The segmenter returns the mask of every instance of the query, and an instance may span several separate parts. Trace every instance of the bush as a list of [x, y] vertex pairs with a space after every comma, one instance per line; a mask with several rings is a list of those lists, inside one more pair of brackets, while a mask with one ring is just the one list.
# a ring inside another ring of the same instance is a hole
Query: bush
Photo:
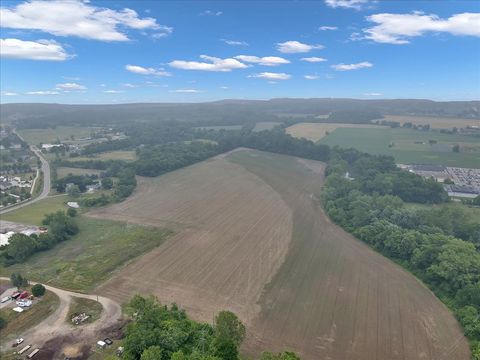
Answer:
[[67, 213], [68, 216], [71, 217], [75, 217], [77, 214], [77, 210], [74, 208], [68, 208]]
[[44, 286], [41, 284], [34, 284], [31, 289], [32, 295], [36, 297], [40, 297], [44, 295], [46, 290]]

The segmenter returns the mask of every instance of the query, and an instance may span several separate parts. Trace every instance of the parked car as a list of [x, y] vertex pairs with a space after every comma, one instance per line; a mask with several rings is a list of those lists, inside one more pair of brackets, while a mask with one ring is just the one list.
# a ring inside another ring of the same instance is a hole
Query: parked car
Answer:
[[105, 338], [104, 341], [107, 345], [112, 345], [113, 343], [113, 341], [109, 338]]

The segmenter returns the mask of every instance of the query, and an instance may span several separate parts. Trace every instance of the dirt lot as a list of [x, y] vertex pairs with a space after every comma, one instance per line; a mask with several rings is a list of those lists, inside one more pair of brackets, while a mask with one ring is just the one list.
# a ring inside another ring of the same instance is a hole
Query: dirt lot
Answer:
[[467, 126], [480, 126], [480, 120], [476, 119], [450, 118], [434, 117], [412, 116], [408, 116], [386, 115], [384, 119], [391, 121], [396, 121], [402, 124], [409, 122], [413, 124], [422, 125], [430, 124], [430, 127], [436, 129], [450, 129], [454, 127], [460, 128], [464, 128]]
[[305, 138], [315, 142], [326, 136], [327, 132], [329, 133], [333, 132], [336, 128], [376, 128], [381, 127], [377, 125], [359, 124], [326, 123], [298, 123], [287, 128], [286, 131], [289, 134], [295, 137], [301, 138]]
[[242, 350], [249, 355], [257, 355], [263, 350], [279, 351], [286, 348], [297, 351], [303, 359], [362, 360], [406, 359], [449, 360], [469, 359], [468, 345], [454, 318], [443, 304], [425, 287], [408, 273], [331, 223], [317, 201], [322, 181], [323, 165], [317, 162], [252, 151], [239, 151], [224, 158], [202, 163], [153, 179], [142, 179], [135, 195], [123, 203], [96, 211], [94, 215], [155, 225], [173, 224], [180, 232], [156, 249], [127, 266], [99, 289], [99, 293], [124, 302], [133, 294], [154, 292], [164, 303], [176, 301], [198, 320], [211, 321], [214, 312], [226, 308], [237, 312], [247, 326], [248, 335]]

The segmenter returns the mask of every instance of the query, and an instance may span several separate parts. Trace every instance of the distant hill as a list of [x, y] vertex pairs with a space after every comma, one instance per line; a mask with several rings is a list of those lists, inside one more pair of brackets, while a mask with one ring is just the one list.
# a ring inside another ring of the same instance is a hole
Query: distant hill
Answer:
[[172, 120], [194, 122], [202, 125], [245, 124], [250, 122], [265, 121], [277, 121], [281, 119], [297, 119], [301, 118], [312, 119], [337, 112], [356, 114], [377, 113], [381, 115], [406, 115], [472, 118], [476, 119], [480, 118], [480, 101], [458, 101], [440, 102], [428, 100], [408, 99], [380, 100], [338, 99], [330, 98], [295, 99], [287, 98], [279, 98], [268, 100], [226, 100], [204, 103], [142, 103], [107, 105], [73, 105], [26, 103], [4, 104], [0, 105], [0, 114], [2, 122], [14, 123], [19, 127], [42, 127], [60, 125], [110, 125], [135, 121], [167, 121]]

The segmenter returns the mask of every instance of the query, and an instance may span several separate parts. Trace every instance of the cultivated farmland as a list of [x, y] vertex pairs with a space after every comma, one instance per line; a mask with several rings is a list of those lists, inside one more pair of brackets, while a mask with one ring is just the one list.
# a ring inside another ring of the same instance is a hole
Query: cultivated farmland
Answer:
[[324, 137], [327, 133], [331, 133], [338, 128], [360, 128], [364, 129], [373, 128], [378, 128], [383, 127], [378, 125], [358, 124], [331, 123], [298, 123], [291, 126], [286, 129], [286, 133], [299, 138], [305, 138], [314, 142], [318, 141]]
[[410, 122], [417, 125], [425, 125], [429, 124], [431, 128], [436, 129], [451, 129], [454, 127], [460, 128], [464, 128], [468, 126], [480, 126], [480, 120], [476, 119], [452, 118], [438, 117], [416, 116], [408, 116], [388, 115], [383, 116], [386, 120], [399, 122], [402, 126], [405, 123]]
[[[373, 154], [381, 154], [393, 156], [397, 162], [407, 164], [440, 164], [448, 166], [479, 168], [480, 164], [480, 137], [455, 134], [446, 134], [435, 131], [422, 131], [400, 128], [381, 127], [365, 129], [361, 128], [339, 128], [318, 142], [331, 146], [350, 147]], [[457, 143], [460, 147], [460, 152], [452, 152], [453, 147]]]
[[247, 325], [248, 336], [243, 349], [245, 353], [253, 355], [264, 349], [279, 351], [286, 348], [298, 351], [304, 359], [362, 360], [404, 359], [457, 360], [469, 358], [468, 346], [456, 321], [445, 306], [424, 286], [411, 275], [389, 260], [378, 254], [329, 221], [317, 200], [323, 177], [323, 163], [279, 155], [243, 150], [155, 178], [140, 180], [137, 192], [123, 203], [93, 211], [92, 216], [174, 228], [179, 232], [156, 249], [132, 262], [99, 288], [99, 292], [120, 301], [126, 301], [136, 293], [154, 293], [164, 303], [177, 302], [198, 320], [210, 321], [221, 308], [235, 311]]

